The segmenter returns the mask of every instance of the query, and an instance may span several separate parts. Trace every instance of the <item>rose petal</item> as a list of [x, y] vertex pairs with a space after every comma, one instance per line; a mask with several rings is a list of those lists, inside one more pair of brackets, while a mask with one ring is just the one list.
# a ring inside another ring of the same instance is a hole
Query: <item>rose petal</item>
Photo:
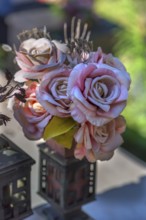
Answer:
[[85, 150], [82, 146], [81, 144], [77, 144], [75, 149], [74, 154], [75, 158], [81, 160], [84, 158], [85, 154]]
[[90, 102], [94, 104], [101, 109], [106, 112], [108, 112], [110, 109], [110, 105], [104, 104], [101, 103], [97, 101], [89, 96], [88, 95], [88, 100], [89, 98]]
[[88, 121], [95, 126], [99, 127], [111, 121], [112, 119], [112, 117], [105, 117], [104, 115], [102, 116], [98, 116], [86, 115], [86, 117], [87, 121]]
[[95, 156], [96, 160], [98, 160], [103, 161], [108, 160], [112, 158], [114, 154], [114, 151], [110, 151], [112, 152], [100, 152], [96, 155]]
[[82, 71], [87, 65], [82, 63], [77, 65], [76, 65], [71, 72], [70, 75], [68, 82], [67, 92], [68, 96], [71, 96], [72, 90], [73, 87], [77, 85], [78, 78], [79, 72], [83, 72]]
[[105, 144], [104, 145], [102, 148], [102, 152], [106, 152], [114, 150], [118, 147], [123, 143], [123, 138], [121, 136], [121, 134], [120, 136], [117, 132], [114, 137], [111, 139], [110, 140], [110, 141]]
[[78, 130], [74, 136], [75, 141], [80, 144], [81, 143], [83, 143], [84, 137], [84, 126], [81, 126]]
[[87, 101], [86, 100], [82, 94], [78, 87], [75, 86], [72, 91], [72, 97], [75, 98], [85, 105], [88, 109], [93, 110], [95, 110], [95, 107]]
[[115, 119], [116, 127], [116, 131], [120, 134], [122, 134], [126, 129], [126, 121], [124, 117], [123, 116], [119, 116], [119, 117]]
[[86, 119], [85, 115], [79, 110], [80, 109], [75, 106], [73, 105], [75, 104], [71, 104], [71, 109], [70, 107], [71, 113], [71, 117], [72, 115], [73, 119], [79, 123], [82, 123], [86, 121]]
[[87, 150], [92, 149], [92, 145], [89, 132], [88, 126], [85, 125], [83, 137], [84, 137], [84, 146]]
[[95, 155], [92, 150], [86, 150], [86, 154], [85, 152], [86, 158], [87, 158], [89, 162], [93, 163], [96, 162], [97, 159], [96, 159]]

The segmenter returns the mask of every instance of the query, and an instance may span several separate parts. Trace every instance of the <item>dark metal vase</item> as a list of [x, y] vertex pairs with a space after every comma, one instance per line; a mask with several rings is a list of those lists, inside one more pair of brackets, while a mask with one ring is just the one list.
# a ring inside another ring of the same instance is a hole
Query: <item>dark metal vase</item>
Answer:
[[51, 204], [51, 209], [45, 212], [49, 220], [87, 220], [92, 219], [88, 215], [81, 211], [81, 206], [95, 199], [96, 170], [96, 163], [89, 163], [86, 159], [82, 160], [75, 159], [73, 153], [73, 146], [71, 151], [64, 148], [58, 144], [54, 140], [50, 140], [48, 144], [44, 143], [39, 145], [40, 153], [40, 175], [39, 194]]

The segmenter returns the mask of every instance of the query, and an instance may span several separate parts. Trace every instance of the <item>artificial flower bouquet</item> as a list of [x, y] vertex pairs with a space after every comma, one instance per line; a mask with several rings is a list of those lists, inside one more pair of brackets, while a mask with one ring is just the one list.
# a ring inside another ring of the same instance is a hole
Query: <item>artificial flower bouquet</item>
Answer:
[[100, 47], [95, 51], [93, 51], [90, 39], [90, 33], [87, 29], [86, 23], [81, 29], [81, 21], [73, 18], [71, 26], [71, 35], [68, 37], [67, 25], [64, 26], [64, 42], [52, 40], [45, 27], [43, 30], [34, 29], [30, 31], [25, 31], [19, 35], [20, 45], [19, 50], [15, 50], [16, 56], [16, 61], [20, 69], [15, 75], [15, 80], [24, 84], [22, 88], [25, 90], [25, 102], [22, 102], [14, 97], [11, 99], [15, 118], [20, 124], [26, 137], [31, 140], [38, 140], [42, 138], [46, 141], [52, 138], [66, 148], [70, 149], [74, 140], [76, 144], [74, 151], [75, 158], [82, 159], [85, 157], [91, 162], [98, 160], [107, 160], [112, 157], [116, 148], [124, 142], [121, 135], [125, 130], [126, 126], [125, 120], [121, 113], [126, 106], [128, 96], [128, 92], [130, 84], [130, 77], [121, 61], [111, 54], [105, 54]]

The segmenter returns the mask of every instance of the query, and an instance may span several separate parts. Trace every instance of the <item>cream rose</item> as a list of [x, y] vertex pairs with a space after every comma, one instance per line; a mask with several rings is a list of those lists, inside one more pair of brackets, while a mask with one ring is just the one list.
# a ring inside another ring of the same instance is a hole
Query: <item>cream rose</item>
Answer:
[[16, 59], [17, 63], [21, 69], [21, 70], [16, 73], [15, 76], [15, 80], [19, 82], [22, 82], [27, 80], [28, 79], [37, 79], [42, 77], [49, 70], [53, 68], [57, 68], [58, 66], [62, 65], [66, 57], [65, 53], [66, 53], [67, 49], [66, 45], [58, 42], [56, 41], [52, 41], [46, 38], [41, 38], [37, 39], [31, 38], [30, 39], [23, 41], [20, 46], [19, 51], [16, 51]]
[[97, 127], [89, 123], [88, 122], [81, 125], [81, 126], [75, 135], [75, 140], [77, 144], [75, 151], [75, 157], [79, 159], [83, 159], [85, 156], [90, 162], [94, 162], [97, 160], [108, 160], [113, 156], [114, 152], [115, 149], [123, 143], [123, 139], [120, 135], [125, 131], [126, 125], [124, 118], [121, 116], [117, 117], [119, 118], [114, 119], [110, 122], [100, 127]]

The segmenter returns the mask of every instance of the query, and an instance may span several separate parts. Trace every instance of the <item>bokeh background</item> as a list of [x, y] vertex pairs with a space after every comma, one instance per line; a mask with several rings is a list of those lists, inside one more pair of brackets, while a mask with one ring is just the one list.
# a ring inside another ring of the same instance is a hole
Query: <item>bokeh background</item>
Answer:
[[[0, 44], [7, 43], [12, 46], [15, 44], [18, 48], [19, 42], [16, 35], [24, 30], [33, 28], [34, 27], [42, 27], [45, 25], [51, 33], [52, 38], [55, 38], [63, 40], [63, 26], [64, 22], [68, 22], [68, 28], [72, 17], [75, 16], [82, 19], [82, 22], [87, 22], [90, 30], [91, 30], [91, 39], [93, 43], [95, 51], [100, 45], [105, 53], [112, 53], [122, 60], [131, 76], [132, 80], [127, 108], [124, 110], [123, 114], [126, 118], [127, 122], [127, 129], [124, 135], [125, 142], [123, 147], [144, 161], [146, 161], [146, 100], [145, 96], [146, 80], [146, 5], [146, 1], [142, 0], [79, 0], [81, 1], [75, 0], [0, 0]], [[10, 54], [0, 49], [0, 67], [2, 71], [5, 67], [9, 68], [14, 73], [17, 68], [13, 61], [13, 54]]]
[[[127, 128], [124, 137], [124, 145], [116, 150], [114, 156], [110, 161], [97, 163], [97, 185], [96, 189], [97, 197], [96, 201], [90, 204], [85, 207], [86, 211], [95, 219], [102, 220], [145, 220], [146, 214], [146, 120], [146, 91], [145, 93], [146, 83], [146, 0], [0, 0], [0, 44], [4, 44], [15, 45], [18, 49], [19, 43], [17, 36], [22, 31], [36, 27], [41, 28], [46, 26], [53, 39], [63, 40], [63, 25], [66, 21], [69, 27], [72, 17], [75, 16], [82, 19], [82, 23], [87, 22], [91, 31], [91, 37], [95, 51], [100, 45], [105, 53], [112, 53], [120, 59], [125, 65], [132, 78], [132, 82], [127, 106], [123, 113], [127, 122]], [[7, 114], [11, 119], [7, 126], [0, 126], [0, 133], [4, 134], [33, 158], [37, 163], [32, 167], [31, 180], [31, 184], [32, 206], [33, 208], [46, 202], [37, 194], [39, 179], [39, 154], [37, 146], [38, 142], [34, 141], [30, 141], [24, 137], [21, 127], [13, 117], [13, 113], [7, 109], [7, 102], [0, 104], [0, 113]], [[5, 84], [3, 71], [7, 68], [14, 74], [18, 68], [14, 62], [14, 53], [4, 52], [0, 46], [0, 85]], [[26, 220], [37, 220], [36, 216], [33, 216]]]

